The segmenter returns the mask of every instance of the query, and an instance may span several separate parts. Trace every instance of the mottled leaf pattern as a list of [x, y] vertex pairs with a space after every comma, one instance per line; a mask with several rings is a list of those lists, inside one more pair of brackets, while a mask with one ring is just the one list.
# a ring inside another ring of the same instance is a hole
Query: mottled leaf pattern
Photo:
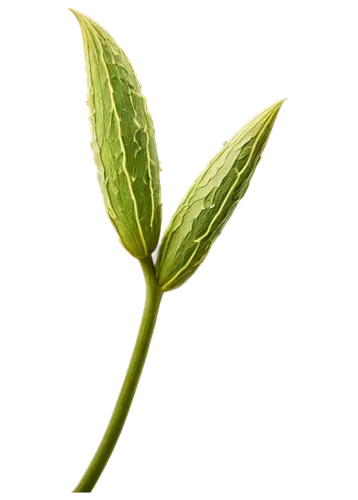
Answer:
[[211, 161], [207, 167], [195, 181], [187, 193], [171, 220], [164, 234], [159, 251], [157, 265], [157, 274], [159, 286], [166, 292], [180, 286], [194, 273], [205, 258], [214, 242], [222, 230], [240, 200], [244, 195], [267, 142], [275, 120], [283, 101], [279, 101], [266, 109], [250, 121], [227, 142], [222, 149]]
[[88, 100], [92, 137], [92, 146], [100, 184], [107, 212], [115, 228], [124, 247], [135, 257], [142, 258], [151, 254], [157, 246], [160, 232], [161, 220], [159, 165], [152, 120], [148, 111], [146, 101], [141, 92], [141, 88], [129, 60], [110, 35], [98, 24], [88, 17], [76, 11], [72, 10], [79, 22], [83, 37], [88, 87]]

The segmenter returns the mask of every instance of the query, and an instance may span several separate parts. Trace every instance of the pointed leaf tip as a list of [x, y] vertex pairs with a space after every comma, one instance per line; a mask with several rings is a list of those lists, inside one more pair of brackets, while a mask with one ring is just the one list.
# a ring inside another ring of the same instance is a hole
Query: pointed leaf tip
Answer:
[[68, 13], [69, 12], [71, 14], [73, 14], [77, 12], [77, 10], [73, 5], [69, 4], [66, 9]]
[[77, 19], [81, 19], [87, 15], [89, 14], [87, 14], [73, 5], [69, 5], [66, 10], [73, 16]]

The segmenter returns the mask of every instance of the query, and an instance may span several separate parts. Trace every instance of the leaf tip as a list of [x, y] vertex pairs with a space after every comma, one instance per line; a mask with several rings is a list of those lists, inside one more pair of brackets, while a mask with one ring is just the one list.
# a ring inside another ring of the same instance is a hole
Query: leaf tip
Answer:
[[69, 3], [66, 10], [69, 14], [75, 14], [77, 10], [75, 6]]

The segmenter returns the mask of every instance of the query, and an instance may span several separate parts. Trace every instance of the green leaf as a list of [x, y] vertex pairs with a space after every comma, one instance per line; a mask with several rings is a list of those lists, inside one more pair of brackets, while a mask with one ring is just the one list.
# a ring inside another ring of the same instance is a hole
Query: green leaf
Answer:
[[100, 25], [80, 12], [71, 9], [80, 24], [83, 38], [88, 88], [88, 103], [90, 114], [93, 153], [98, 172], [98, 178], [101, 188], [107, 213], [116, 230], [123, 245], [134, 257], [143, 258], [151, 254], [157, 246], [160, 232], [161, 220], [160, 186], [159, 173], [160, 169], [152, 120], [147, 108], [146, 100], [141, 93], [141, 88], [133, 69], [125, 54], [113, 39]]
[[180, 287], [194, 273], [205, 258], [214, 242], [229, 219], [238, 203], [245, 193], [264, 149], [280, 108], [284, 99], [267, 108], [250, 121], [232, 137], [212, 160], [192, 185], [172, 218], [164, 234], [159, 251], [157, 265], [157, 274], [158, 284], [164, 292]]

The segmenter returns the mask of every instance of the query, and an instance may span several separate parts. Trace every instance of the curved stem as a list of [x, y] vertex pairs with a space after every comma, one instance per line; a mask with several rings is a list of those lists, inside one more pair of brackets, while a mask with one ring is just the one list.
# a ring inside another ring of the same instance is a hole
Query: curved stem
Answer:
[[96, 453], [79, 483], [73, 492], [91, 492], [102, 473], [114, 449], [127, 417], [139, 381], [149, 348], [156, 321], [161, 300], [163, 293], [159, 288], [156, 281], [154, 264], [150, 255], [140, 261], [144, 275], [146, 286], [146, 297], [144, 309], [135, 346], [132, 355], [123, 384], [108, 426]]

